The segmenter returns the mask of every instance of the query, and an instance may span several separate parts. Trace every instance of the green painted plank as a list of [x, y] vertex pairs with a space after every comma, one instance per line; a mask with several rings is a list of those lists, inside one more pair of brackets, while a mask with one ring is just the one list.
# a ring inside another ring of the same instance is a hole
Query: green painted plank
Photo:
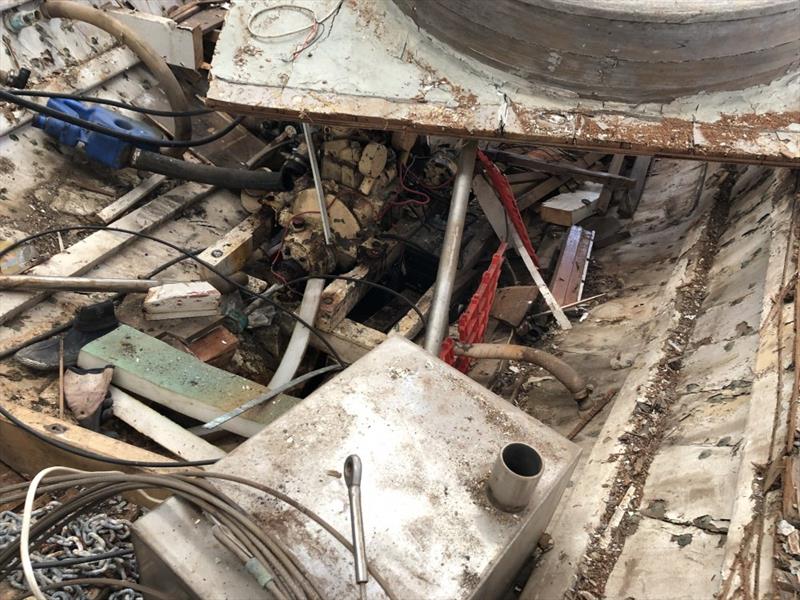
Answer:
[[[114, 365], [113, 383], [123, 389], [203, 422], [208, 421], [268, 391], [265, 386], [207, 364], [155, 338], [126, 325], [122, 325], [115, 330], [83, 347], [77, 363], [85, 369]], [[244, 416], [229, 421], [222, 427], [232, 432], [250, 437], [301, 401], [291, 396], [282, 395], [274, 400], [248, 411]]]

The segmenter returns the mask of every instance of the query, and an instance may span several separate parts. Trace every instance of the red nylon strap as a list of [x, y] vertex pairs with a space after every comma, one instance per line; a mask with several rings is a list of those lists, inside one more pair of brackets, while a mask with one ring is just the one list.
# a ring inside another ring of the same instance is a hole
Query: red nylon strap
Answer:
[[498, 195], [510, 219], [525, 248], [535, 265], [539, 267], [540, 263], [529, 237], [510, 185], [505, 177], [487, 155], [478, 148], [477, 155], [494, 189]]
[[[495, 297], [501, 271], [501, 267], [507, 247], [506, 242], [502, 242], [492, 258], [491, 264], [483, 274], [480, 283], [469, 304], [458, 320], [459, 341], [468, 344], [477, 343], [483, 341], [491, 310]], [[466, 357], [457, 357], [454, 352], [454, 341], [449, 337], [444, 340], [440, 352], [440, 358], [444, 361], [465, 373], [469, 370], [472, 360]]]

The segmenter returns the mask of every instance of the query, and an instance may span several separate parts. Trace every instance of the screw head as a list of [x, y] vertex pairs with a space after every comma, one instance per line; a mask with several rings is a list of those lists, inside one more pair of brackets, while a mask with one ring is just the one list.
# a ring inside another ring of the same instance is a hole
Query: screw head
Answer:
[[212, 251], [211, 254], [214, 258], [220, 258], [222, 255], [223, 257], [223, 251], [219, 249], [216, 249]]

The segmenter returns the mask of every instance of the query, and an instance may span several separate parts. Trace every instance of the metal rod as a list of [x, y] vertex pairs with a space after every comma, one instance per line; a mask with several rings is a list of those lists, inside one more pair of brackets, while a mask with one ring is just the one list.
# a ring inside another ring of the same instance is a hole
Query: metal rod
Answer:
[[459, 158], [458, 169], [454, 184], [449, 214], [442, 247], [425, 338], [425, 349], [432, 354], [438, 355], [449, 325], [448, 318], [450, 305], [458, 264], [465, 219], [472, 182], [477, 146], [477, 142], [469, 141], [464, 145]]
[[307, 149], [317, 196], [323, 229], [326, 244], [330, 246], [333, 242], [333, 238], [330, 224], [325, 195], [323, 188], [315, 148], [313, 143], [311, 129], [307, 123], [303, 123], [303, 129], [306, 140]]
[[148, 279], [125, 279], [51, 276], [17, 275], [0, 275], [0, 289], [43, 290], [81, 291], [145, 292], [153, 287], [173, 282]]
[[59, 393], [58, 402], [59, 418], [64, 420], [65, 404], [65, 396], [64, 373], [64, 337], [60, 335], [59, 340]]
[[360, 598], [366, 598], [366, 585], [368, 578], [368, 573], [363, 522], [363, 516], [360, 490], [362, 471], [362, 464], [359, 455], [349, 455], [344, 464], [344, 477], [348, 490], [355, 571], [355, 580], [359, 588]]

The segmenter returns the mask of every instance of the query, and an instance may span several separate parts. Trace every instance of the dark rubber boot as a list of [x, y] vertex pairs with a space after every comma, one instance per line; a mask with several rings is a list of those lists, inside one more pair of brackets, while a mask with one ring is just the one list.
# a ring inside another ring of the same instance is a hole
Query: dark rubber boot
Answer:
[[[64, 368], [76, 365], [81, 347], [102, 336], [116, 328], [119, 324], [114, 313], [114, 306], [112, 301], [106, 301], [82, 308], [78, 312], [72, 326], [64, 336]], [[15, 356], [18, 362], [32, 369], [46, 371], [59, 369], [59, 336], [53, 337], [33, 344], [17, 352]]]

